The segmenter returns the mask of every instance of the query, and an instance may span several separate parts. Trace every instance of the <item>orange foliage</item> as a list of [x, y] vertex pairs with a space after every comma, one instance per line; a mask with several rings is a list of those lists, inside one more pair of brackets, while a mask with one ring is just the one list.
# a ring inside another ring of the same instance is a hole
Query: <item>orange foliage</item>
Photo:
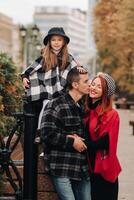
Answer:
[[109, 71], [116, 80], [121, 87], [124, 88], [134, 94], [134, 19], [134, 0], [101, 0], [96, 6], [94, 10], [95, 19], [94, 26], [94, 35], [99, 55], [99, 60], [102, 66], [103, 70]]

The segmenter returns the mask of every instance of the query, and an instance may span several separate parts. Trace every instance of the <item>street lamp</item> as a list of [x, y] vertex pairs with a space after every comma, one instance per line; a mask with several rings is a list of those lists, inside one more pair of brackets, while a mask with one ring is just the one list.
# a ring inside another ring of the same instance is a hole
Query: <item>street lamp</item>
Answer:
[[[24, 158], [23, 179], [23, 199], [32, 200], [37, 200], [37, 173], [38, 153], [38, 147], [34, 142], [36, 131], [37, 124], [33, 122], [35, 122], [35, 118], [38, 117], [34, 114], [31, 114], [31, 107], [29, 107], [29, 102], [28, 104], [26, 99], [25, 98], [24, 105]], [[37, 54], [41, 51], [40, 48], [41, 47], [40, 42], [39, 28], [35, 24], [33, 27], [29, 27], [25, 28], [24, 26], [20, 27], [20, 33], [21, 37], [23, 54], [22, 55], [22, 59], [24, 66], [28, 66], [29, 65], [31, 60], [33, 61], [37, 56]]]
[[35, 25], [27, 27], [27, 28], [22, 25], [20, 28], [21, 43], [22, 51], [22, 60], [23, 66], [27, 66], [37, 57], [40, 52], [41, 47], [40, 40], [40, 31], [36, 24]]
[[36, 24], [32, 27], [32, 33], [34, 37], [37, 37], [40, 30], [39, 29]]
[[24, 37], [25, 39], [27, 29], [22, 25], [20, 28], [20, 33], [23, 39]]

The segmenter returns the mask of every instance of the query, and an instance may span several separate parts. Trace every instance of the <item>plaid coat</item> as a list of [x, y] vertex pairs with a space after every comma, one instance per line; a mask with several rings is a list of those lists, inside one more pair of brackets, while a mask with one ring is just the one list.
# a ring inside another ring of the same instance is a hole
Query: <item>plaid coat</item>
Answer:
[[65, 94], [49, 102], [46, 107], [43, 114], [41, 125], [41, 140], [44, 144], [44, 150], [45, 166], [47, 171], [52, 175], [64, 177], [67, 177], [71, 179], [77, 180], [81, 180], [81, 177], [84, 176], [88, 178], [89, 176], [87, 161], [86, 152], [81, 153], [77, 151], [73, 148], [73, 144], [74, 140], [73, 138], [68, 138], [67, 135], [77, 133], [79, 136], [84, 137], [84, 127], [83, 120], [78, 107], [75, 103], [74, 101], [69, 94]]
[[[59, 67], [57, 65], [55, 68], [48, 70], [50, 71], [44, 72], [42, 69], [42, 65], [43, 61], [42, 57], [40, 57], [33, 63], [21, 74], [22, 78], [25, 77], [29, 79], [30, 81], [30, 88], [26, 89], [25, 91], [27, 99], [31, 101], [36, 101], [42, 99], [42, 100], [46, 99], [50, 100], [58, 96], [62, 91], [63, 90], [66, 83], [66, 78], [68, 73], [76, 64], [72, 56], [70, 54], [69, 57], [67, 65], [65, 70], [60, 71]], [[59, 54], [58, 58], [59, 60], [59, 63], [61, 58]]]

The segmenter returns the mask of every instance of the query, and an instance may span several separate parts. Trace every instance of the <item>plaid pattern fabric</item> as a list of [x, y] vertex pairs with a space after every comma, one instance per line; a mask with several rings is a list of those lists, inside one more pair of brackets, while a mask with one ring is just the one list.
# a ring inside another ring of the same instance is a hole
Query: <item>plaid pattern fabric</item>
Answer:
[[[25, 70], [22, 74], [22, 78], [25, 77], [27, 77], [30, 81], [30, 88], [25, 90], [26, 96], [28, 100], [35, 101], [41, 99], [48, 99], [50, 100], [58, 96], [62, 91], [63, 90], [66, 83], [66, 78], [68, 73], [76, 64], [72, 56], [70, 54], [69, 57], [67, 65], [65, 70], [61, 71], [60, 71], [58, 66], [44, 73], [42, 70], [42, 64], [43, 60], [42, 57], [39, 58]], [[60, 61], [60, 55], [59, 57], [59, 63]]]
[[46, 170], [52, 175], [66, 177], [70, 178], [71, 179], [80, 180], [83, 173], [85, 175], [84, 176], [88, 178], [89, 176], [87, 161], [86, 152], [80, 153], [73, 148], [73, 143], [74, 139], [70, 138], [67, 137], [68, 134], [72, 134], [76, 133], [83, 138], [84, 134], [84, 126], [81, 114], [78, 107], [73, 100], [69, 94], [65, 94], [49, 102], [46, 107], [43, 114], [41, 125], [41, 140], [45, 147], [44, 146], [45, 157], [44, 155]]

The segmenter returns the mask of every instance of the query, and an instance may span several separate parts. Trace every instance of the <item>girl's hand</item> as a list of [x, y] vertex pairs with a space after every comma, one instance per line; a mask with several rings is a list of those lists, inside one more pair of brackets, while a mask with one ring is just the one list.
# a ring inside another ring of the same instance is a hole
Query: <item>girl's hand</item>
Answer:
[[26, 88], [30, 88], [30, 82], [27, 78], [23, 78], [22, 83], [23, 81], [23, 86]]
[[81, 66], [77, 66], [77, 68], [79, 72], [79, 73], [83, 74], [87, 73], [87, 69], [86, 69]]

